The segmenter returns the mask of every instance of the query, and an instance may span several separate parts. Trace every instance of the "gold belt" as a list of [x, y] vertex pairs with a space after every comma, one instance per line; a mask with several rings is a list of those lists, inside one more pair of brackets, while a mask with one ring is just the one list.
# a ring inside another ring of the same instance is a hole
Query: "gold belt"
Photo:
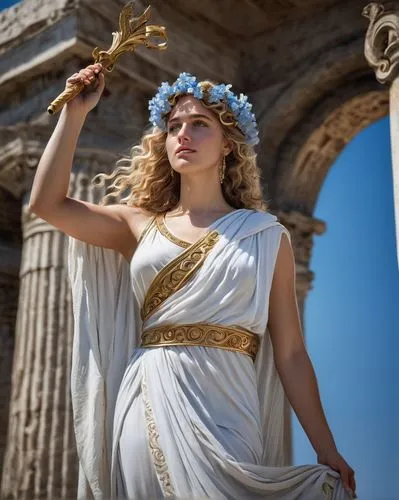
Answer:
[[239, 327], [233, 326], [227, 326], [203, 323], [195, 323], [193, 324], [171, 325], [166, 325], [145, 330], [142, 334], [140, 347], [149, 347], [178, 345], [214, 347], [239, 352], [248, 355], [255, 360], [259, 345], [259, 339], [258, 335]]

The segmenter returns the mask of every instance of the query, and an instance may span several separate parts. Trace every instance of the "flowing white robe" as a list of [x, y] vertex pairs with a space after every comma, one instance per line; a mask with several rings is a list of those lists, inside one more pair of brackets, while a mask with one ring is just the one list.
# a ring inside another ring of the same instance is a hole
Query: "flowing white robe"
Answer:
[[[290, 235], [271, 213], [241, 209], [221, 217], [210, 226], [209, 231], [217, 231], [219, 238], [201, 265], [183, 286], [168, 295], [143, 322], [140, 311], [151, 283], [165, 266], [190, 253], [190, 248], [184, 249], [153, 227], [141, 241], [130, 264], [116, 252], [70, 238], [68, 261], [72, 289], [75, 324], [71, 386], [77, 447], [80, 465], [78, 499], [174, 498], [185, 499], [213, 498], [218, 499], [345, 499], [349, 498], [336, 472], [324, 465], [288, 466], [283, 459], [285, 394], [274, 363], [272, 346], [267, 328], [269, 297], [275, 263], [282, 234]], [[260, 336], [260, 346], [255, 362], [245, 354], [211, 347], [195, 346], [140, 347], [141, 332], [147, 328], [188, 323], [206, 323], [242, 327]]]

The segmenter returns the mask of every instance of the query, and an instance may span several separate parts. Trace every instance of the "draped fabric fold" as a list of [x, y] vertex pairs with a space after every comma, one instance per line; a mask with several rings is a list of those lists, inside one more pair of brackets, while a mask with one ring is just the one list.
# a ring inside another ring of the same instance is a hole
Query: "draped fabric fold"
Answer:
[[[108, 499], [127, 498], [129, 473], [143, 483], [141, 490], [132, 490], [137, 499], [144, 490], [147, 497], [187, 498], [187, 491], [194, 492], [189, 498], [277, 498], [286, 500], [327, 498], [348, 499], [336, 472], [322, 465], [292, 467], [284, 463], [284, 409], [286, 402], [283, 388], [274, 363], [272, 346], [267, 326], [269, 296], [277, 254], [282, 234], [291, 235], [272, 214], [242, 208], [221, 218], [209, 227], [212, 242], [194, 272], [190, 261], [190, 246], [184, 251], [158, 234], [153, 225], [139, 245], [130, 265], [116, 252], [70, 239], [68, 260], [73, 299], [75, 330], [71, 387], [75, 429], [80, 466], [78, 498]], [[221, 325], [237, 325], [260, 336], [260, 345], [255, 362], [243, 354], [210, 347], [169, 346], [165, 348], [140, 348], [141, 331], [164, 325], [205, 323]], [[140, 313], [150, 287], [157, 292], [157, 275], [168, 281], [167, 266], [174, 270], [174, 260], [183, 273], [169, 289], [141, 319]], [[144, 444], [143, 453], [151, 464], [141, 475], [134, 471], [135, 463], [126, 472], [124, 454], [130, 453], [130, 438], [139, 445], [147, 432], [159, 450]], [[163, 459], [160, 473], [154, 455]], [[235, 412], [224, 413], [227, 405], [236, 408]]]
[[128, 263], [115, 251], [94, 246], [70, 237], [68, 257], [69, 273], [72, 291], [74, 318], [74, 335], [71, 378], [71, 388], [75, 434], [80, 466], [79, 473], [78, 499], [110, 499], [110, 483], [109, 472], [111, 460], [112, 433], [115, 403], [120, 383], [129, 358], [134, 348], [139, 345], [141, 333], [138, 308], [132, 292]]

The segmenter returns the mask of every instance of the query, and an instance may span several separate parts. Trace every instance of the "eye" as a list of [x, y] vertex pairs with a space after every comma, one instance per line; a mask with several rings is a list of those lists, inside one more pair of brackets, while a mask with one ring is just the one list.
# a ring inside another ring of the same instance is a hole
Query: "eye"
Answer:
[[209, 125], [204, 121], [199, 119], [197, 120], [196, 120], [192, 123], [195, 125], [202, 125], [206, 127]]
[[[192, 123], [194, 127], [201, 126], [199, 127], [205, 126], [203, 127], [208, 127], [208, 125], [205, 121], [200, 119], [197, 119], [192, 122]], [[177, 122], [176, 123], [169, 126], [168, 129], [168, 133], [173, 133], [177, 131], [180, 126], [181, 128], [181, 123]]]
[[173, 132], [176, 128], [180, 126], [180, 124], [176, 123], [176, 124], [169, 126], [168, 131], [169, 133]]

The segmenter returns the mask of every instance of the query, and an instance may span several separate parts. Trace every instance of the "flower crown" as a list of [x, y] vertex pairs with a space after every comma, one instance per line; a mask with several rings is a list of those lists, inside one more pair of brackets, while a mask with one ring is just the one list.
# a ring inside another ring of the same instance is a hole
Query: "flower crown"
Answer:
[[[170, 111], [172, 107], [169, 100], [171, 96], [189, 94], [198, 99], [203, 99], [204, 95], [204, 91], [201, 85], [193, 75], [183, 72], [178, 77], [176, 81], [171, 85], [164, 81], [159, 88], [157, 93], [149, 102], [148, 106], [150, 113], [150, 120], [152, 124], [166, 131], [166, 124], [165, 117]], [[232, 85], [219, 84], [208, 91], [207, 103], [216, 103], [220, 101], [225, 102], [229, 110], [233, 115], [236, 121], [237, 126], [245, 136], [245, 140], [247, 144], [254, 145], [259, 142], [257, 125], [255, 116], [251, 110], [253, 105], [248, 102], [248, 97], [241, 93], [238, 98], [230, 89]]]

